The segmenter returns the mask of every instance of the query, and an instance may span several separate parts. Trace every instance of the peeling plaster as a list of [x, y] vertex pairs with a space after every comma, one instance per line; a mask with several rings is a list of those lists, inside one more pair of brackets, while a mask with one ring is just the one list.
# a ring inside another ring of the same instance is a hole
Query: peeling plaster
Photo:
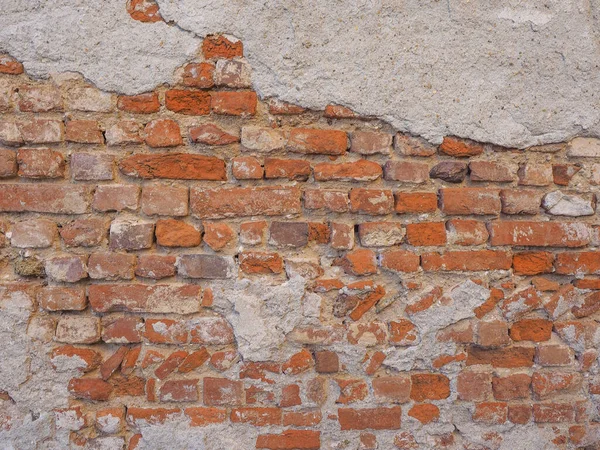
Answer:
[[0, 0], [4, 14], [0, 18], [0, 48], [22, 61], [29, 73], [41, 78], [62, 70], [79, 72], [102, 89], [130, 94], [146, 91], [172, 79], [174, 69], [193, 56], [205, 34], [224, 32], [243, 40], [246, 55], [253, 68], [252, 84], [262, 97], [273, 97], [321, 110], [328, 102], [345, 105], [364, 115], [373, 115], [388, 121], [398, 130], [426, 137], [437, 144], [444, 135], [455, 135], [511, 147], [520, 147], [569, 139], [576, 135], [600, 135], [600, 113], [597, 87], [600, 83], [597, 8], [590, 0], [511, 1], [453, 0], [363, 1], [310, 2], [306, 0], [237, 1], [157, 0], [162, 15], [168, 23], [142, 23], [132, 20], [125, 11], [125, 0], [91, 1]]

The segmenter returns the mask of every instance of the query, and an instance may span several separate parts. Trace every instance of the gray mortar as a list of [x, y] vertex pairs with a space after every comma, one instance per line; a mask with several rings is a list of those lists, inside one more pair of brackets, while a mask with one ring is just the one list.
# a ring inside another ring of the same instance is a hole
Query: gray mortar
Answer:
[[568, 139], [575, 135], [600, 135], [599, 80], [598, 3], [590, 0], [509, 1], [423, 0], [334, 1], [284, 0], [272, 3], [256, 0], [236, 1], [157, 0], [166, 23], [145, 24], [132, 20], [125, 11], [125, 0], [90, 1], [0, 0], [0, 48], [23, 62], [28, 72], [42, 78], [53, 72], [78, 71], [102, 89], [131, 94], [146, 91], [162, 83], [172, 81], [173, 70], [195, 54], [201, 37], [211, 33], [227, 33], [243, 41], [246, 55], [253, 68], [253, 85], [262, 97], [273, 97], [321, 110], [328, 102], [345, 105], [364, 115], [381, 117], [399, 130], [420, 135], [438, 144], [444, 135], [454, 135], [516, 148]]

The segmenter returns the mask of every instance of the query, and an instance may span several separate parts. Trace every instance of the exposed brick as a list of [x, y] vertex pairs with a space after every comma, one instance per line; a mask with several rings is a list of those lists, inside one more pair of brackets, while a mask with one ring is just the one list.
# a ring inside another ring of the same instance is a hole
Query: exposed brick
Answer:
[[236, 134], [227, 131], [212, 123], [208, 123], [200, 126], [190, 128], [190, 137], [193, 142], [208, 145], [227, 145], [238, 142], [240, 141], [240, 137]]
[[182, 379], [180, 380], [167, 380], [161, 387], [159, 393], [159, 397], [161, 401], [174, 402], [192, 402], [198, 400], [198, 391], [197, 389], [198, 379]]
[[283, 260], [279, 254], [275, 253], [253, 252], [244, 252], [239, 254], [240, 270], [248, 274], [270, 274], [272, 273], [277, 274], [283, 272]]
[[17, 161], [16, 152], [12, 150], [8, 149], [0, 149], [0, 178], [6, 178], [13, 177], [17, 175]]
[[439, 148], [440, 152], [455, 157], [467, 157], [476, 156], [482, 154], [484, 150], [483, 145], [467, 139], [460, 139], [452, 136], [448, 136], [444, 137], [443, 141]]
[[109, 211], [119, 211], [128, 210], [133, 211], [137, 210], [139, 202], [139, 193], [140, 189], [138, 185], [132, 185], [101, 185], [96, 188], [93, 199], [92, 206], [95, 210], [104, 212]]
[[413, 252], [404, 250], [393, 250], [382, 253], [380, 263], [383, 268], [396, 272], [415, 272], [419, 270], [420, 257]]
[[48, 149], [22, 149], [17, 150], [17, 160], [19, 168], [17, 173], [20, 177], [37, 179], [46, 178], [64, 178], [65, 161], [62, 153]]
[[384, 179], [392, 181], [398, 181], [403, 183], [422, 184], [429, 180], [429, 165], [425, 163], [406, 161], [387, 161], [384, 167], [385, 174]]
[[253, 91], [238, 91], [234, 92], [222, 91], [211, 93], [211, 109], [213, 113], [224, 115], [239, 116], [248, 116], [256, 114], [257, 104], [257, 94]]
[[513, 255], [513, 266], [515, 273], [526, 275], [536, 275], [544, 273], [551, 273], [553, 268], [554, 256], [552, 253], [546, 252], [524, 252]]
[[44, 112], [62, 110], [63, 104], [60, 91], [57, 87], [50, 85], [40, 85], [36, 86], [32, 85], [21, 85], [16, 91], [19, 97], [18, 106], [21, 112]]
[[316, 181], [373, 181], [381, 177], [382, 173], [382, 169], [380, 165], [374, 162], [366, 160], [360, 160], [353, 162], [341, 163], [337, 164], [323, 163], [314, 165], [314, 176]]
[[339, 223], [331, 223], [331, 244], [332, 248], [340, 250], [351, 250], [354, 246], [354, 226], [349, 224]]
[[141, 93], [143, 94], [127, 96], [123, 95], [118, 97], [117, 106], [119, 110], [137, 114], [148, 114], [158, 112], [160, 108], [158, 93], [154, 92]]
[[56, 330], [56, 341], [72, 344], [91, 344], [100, 341], [100, 319], [96, 317], [90, 317], [70, 315], [62, 315], [58, 322]]
[[290, 450], [294, 449], [303, 450], [317, 450], [321, 448], [320, 431], [304, 430], [286, 430], [279, 434], [262, 434], [257, 437], [256, 445], [256, 449], [284, 450]]
[[390, 190], [357, 188], [351, 190], [349, 197], [350, 199], [351, 211], [357, 213], [362, 214], [381, 215], [391, 213], [394, 206], [394, 198]]
[[179, 220], [171, 219], [161, 219], [156, 222], [156, 236], [157, 244], [166, 247], [194, 247], [200, 245], [201, 239], [201, 234], [193, 225]]
[[272, 99], [268, 101], [269, 113], [275, 115], [296, 115], [304, 113], [307, 110], [304, 108], [290, 103], [284, 102], [278, 99]]
[[[166, 108], [174, 112], [189, 115], [207, 115], [210, 113], [211, 95], [202, 91], [186, 90], [170, 89], [165, 94], [165, 104]], [[166, 134], [172, 134], [175, 140], [175, 127], [164, 130]], [[177, 134], [179, 141], [175, 145], [180, 144], [181, 136], [177, 127]], [[148, 145], [161, 147], [173, 145], [151, 145], [147, 140]], [[157, 134], [156, 128], [152, 134]]]
[[421, 259], [423, 269], [427, 271], [471, 271], [494, 270], [509, 270], [512, 264], [512, 259], [510, 253], [502, 251], [484, 250], [478, 250], [476, 251], [447, 251], [442, 254], [436, 253], [428, 253], [422, 254]]
[[66, 246], [71, 247], [81, 246], [86, 247], [90, 247], [100, 245], [107, 235], [108, 226], [108, 222], [106, 219], [96, 218], [85, 219], [77, 219], [67, 224], [64, 224], [60, 230], [61, 237]]
[[141, 331], [143, 327], [143, 322], [141, 318], [131, 317], [110, 318], [103, 320], [102, 327], [102, 341], [109, 343], [119, 343], [123, 344], [128, 343], [137, 343], [141, 342]]
[[114, 163], [114, 156], [107, 154], [77, 153], [71, 154], [71, 173], [74, 180], [81, 181], [105, 181], [112, 180], [114, 177], [113, 171]]
[[14, 75], [22, 74], [24, 71], [23, 65], [14, 58], [7, 54], [0, 54], [0, 73]]
[[447, 398], [450, 394], [450, 389], [449, 380], [445, 375], [437, 374], [413, 374], [411, 377], [412, 384], [410, 396], [411, 399], [416, 401], [433, 400], [438, 400]]
[[307, 245], [308, 241], [308, 223], [304, 222], [272, 222], [270, 228], [270, 235], [269, 242], [274, 245], [281, 247], [301, 247]]
[[348, 193], [344, 191], [315, 189], [308, 189], [303, 192], [304, 200], [304, 208], [312, 210], [320, 210], [340, 213], [349, 211], [349, 202]]
[[144, 140], [148, 146], [157, 148], [174, 147], [183, 144], [179, 124], [172, 119], [154, 119], [145, 126], [144, 133], [145, 136]]
[[483, 401], [491, 395], [492, 391], [492, 378], [490, 373], [486, 372], [462, 371], [457, 378], [457, 384], [458, 398], [467, 401]]
[[209, 35], [203, 40], [202, 47], [203, 54], [206, 59], [217, 58], [224, 58], [229, 59], [243, 56], [243, 45], [241, 41], [237, 40], [231, 40], [222, 35]]
[[92, 378], [72, 378], [68, 385], [68, 390], [77, 398], [98, 401], [104, 401], [108, 400], [113, 389], [109, 383], [100, 379]]
[[531, 186], [549, 186], [553, 181], [552, 166], [548, 164], [540, 164], [528, 163], [521, 166], [518, 171], [519, 183], [520, 185]]
[[245, 222], [240, 225], [240, 243], [250, 245], [257, 245], [262, 243], [264, 239], [265, 230], [267, 229], [267, 221], [255, 221], [253, 222]]
[[178, 271], [181, 276], [191, 278], [216, 279], [222, 279], [229, 278], [233, 275], [232, 262], [228, 257], [213, 255], [206, 255], [198, 254], [196, 255], [183, 255], [179, 258], [178, 265]]
[[500, 192], [500, 196], [502, 204], [502, 213], [513, 215], [535, 215], [539, 213], [542, 200], [542, 195], [539, 191], [526, 190], [522, 189], [516, 190], [512, 190], [503, 190]]
[[484, 222], [473, 220], [458, 219], [454, 218], [446, 222], [447, 236], [449, 243], [462, 246], [477, 245], [486, 243], [489, 237], [488, 231]]
[[235, 178], [239, 180], [258, 179], [263, 179], [264, 170], [259, 160], [253, 157], [237, 157], [232, 159], [232, 173]]
[[190, 195], [190, 206], [193, 214], [205, 219], [215, 219], [239, 216], [245, 216], [264, 215], [271, 216], [293, 214], [299, 213], [301, 209], [299, 189], [293, 187], [273, 186], [263, 187], [216, 189], [192, 188]]
[[588, 251], [584, 252], [569, 252], [557, 253], [554, 265], [557, 274], [568, 275], [579, 275], [600, 274], [600, 252], [594, 251]]
[[442, 210], [445, 214], [454, 215], [499, 215], [501, 208], [501, 202], [498, 190], [481, 188], [445, 188], [440, 190]]
[[117, 219], [112, 222], [110, 227], [109, 242], [110, 249], [135, 250], [139, 250], [149, 248], [152, 246], [154, 231], [154, 224], [149, 222], [137, 221], [129, 219]]
[[184, 66], [182, 77], [182, 81], [185, 86], [203, 89], [207, 89], [214, 86], [214, 70], [215, 68], [213, 64], [205, 62], [199, 63], [191, 63]]
[[89, 144], [104, 144], [104, 137], [101, 130], [100, 130], [98, 122], [91, 120], [72, 120], [67, 122], [66, 127], [66, 141], [69, 142]]
[[215, 251], [219, 251], [229, 245], [234, 239], [234, 231], [226, 223], [204, 223], [204, 232], [203, 241], [211, 248]]
[[264, 162], [264, 166], [265, 178], [269, 179], [286, 178], [290, 180], [305, 181], [310, 177], [311, 173], [310, 163], [308, 161], [293, 159], [285, 159], [267, 158]]
[[242, 404], [244, 395], [243, 384], [241, 381], [231, 381], [226, 379], [209, 377], [205, 377], [203, 380], [203, 400], [205, 405], [212, 406], [237, 406]]
[[110, 93], [102, 91], [93, 86], [74, 86], [67, 90], [66, 97], [66, 103], [68, 108], [74, 110], [88, 112], [111, 112], [114, 107], [114, 96]]
[[591, 236], [591, 230], [587, 224], [572, 222], [536, 222], [514, 221], [504, 221], [502, 222], [493, 222], [490, 227], [490, 242], [492, 246], [505, 245], [532, 246], [547, 247], [581, 247], [586, 245], [590, 242]]
[[342, 267], [346, 273], [359, 276], [377, 273], [375, 253], [373, 251], [366, 249], [359, 249], [347, 253], [344, 257], [334, 261], [334, 265], [338, 265]]
[[503, 402], [485, 402], [483, 403], [479, 403], [475, 405], [475, 410], [472, 416], [473, 421], [489, 425], [496, 425], [505, 423], [508, 418], [508, 411], [507, 404]]
[[531, 394], [530, 392], [531, 376], [527, 374], [522, 373], [501, 377], [494, 377], [492, 381], [493, 390], [495, 399], [500, 400], [506, 400], [525, 399], [530, 398]]
[[87, 305], [87, 300], [85, 290], [79, 287], [69, 287], [47, 286], [38, 292], [37, 299], [41, 307], [49, 311], [54, 311], [73, 310], [80, 311], [85, 309]]
[[341, 155], [345, 153], [348, 146], [348, 139], [345, 132], [338, 130], [330, 130], [299, 128], [295, 128], [291, 130], [287, 146], [290, 151], [299, 153], [316, 154]]
[[392, 222], [364, 222], [359, 225], [358, 230], [359, 237], [361, 244], [366, 247], [387, 247], [400, 244], [404, 238], [405, 232], [401, 224]]
[[467, 366], [484, 364], [490, 364], [494, 367], [505, 368], [531, 367], [533, 364], [534, 352], [534, 348], [528, 347], [516, 347], [496, 349], [484, 349], [472, 346], [468, 348], [468, 357], [466, 362]]
[[167, 154], [138, 154], [122, 159], [119, 163], [120, 170], [126, 175], [134, 177], [147, 179], [158, 178], [174, 179], [197, 180], [226, 180], [225, 162], [221, 159], [215, 157], [191, 154], [179, 153], [169, 153]]
[[73, 283], [81, 280], [87, 277], [87, 273], [85, 263], [85, 258], [82, 256], [72, 255], [74, 256], [57, 256], [45, 260], [45, 273], [52, 281]]
[[437, 152], [437, 148], [424, 139], [408, 135], [397, 133], [394, 140], [394, 148], [401, 154], [407, 156], [419, 156], [423, 157], [432, 156]]
[[184, 216], [188, 214], [188, 189], [186, 186], [170, 185], [147, 185], [142, 188], [141, 203], [141, 210], [145, 215], [152, 215]]
[[411, 387], [411, 379], [407, 376], [385, 376], [372, 379], [373, 392], [377, 401], [385, 403], [405, 403], [410, 401]]
[[438, 203], [437, 195], [434, 193], [417, 192], [413, 193], [403, 192], [397, 192], [395, 198], [395, 211], [400, 214], [418, 214], [432, 212], [436, 212]]
[[451, 183], [459, 183], [463, 182], [467, 175], [468, 171], [468, 166], [466, 163], [455, 161], [443, 161], [432, 167], [429, 176], [434, 179], [439, 179]]
[[369, 155], [381, 153], [382, 154], [389, 154], [391, 149], [393, 135], [385, 133], [366, 131], [356, 131], [351, 134], [351, 142], [350, 151], [365, 155]]
[[478, 326], [477, 341], [478, 344], [484, 347], [499, 347], [507, 345], [510, 343], [508, 332], [508, 326], [506, 322], [502, 321], [487, 321], [485, 322], [480, 322]]
[[342, 430], [357, 430], [372, 429], [376, 430], [395, 429], [400, 429], [401, 423], [401, 407], [381, 408], [364, 408], [360, 409], [342, 408], [338, 409], [338, 416], [340, 424]]
[[57, 227], [55, 223], [49, 220], [43, 219], [33, 219], [15, 223], [12, 227], [12, 231], [10, 239], [12, 247], [25, 248], [46, 248], [52, 245], [57, 236]]
[[89, 256], [87, 264], [89, 277], [93, 279], [102, 279], [111, 280], [124, 279], [133, 279], [136, 256], [119, 253], [93, 253]]
[[141, 135], [142, 125], [136, 121], [130, 120], [122, 120], [107, 128], [105, 135], [107, 145], [111, 146], [140, 144], [144, 141]]
[[415, 246], [441, 246], [445, 245], [447, 240], [446, 233], [445, 223], [441, 222], [425, 222], [421, 223], [411, 223], [406, 225], [406, 236], [408, 244]]
[[516, 168], [504, 163], [489, 161], [473, 161], [469, 162], [470, 176], [471, 181], [507, 182], [511, 182], [514, 181], [515, 177]]

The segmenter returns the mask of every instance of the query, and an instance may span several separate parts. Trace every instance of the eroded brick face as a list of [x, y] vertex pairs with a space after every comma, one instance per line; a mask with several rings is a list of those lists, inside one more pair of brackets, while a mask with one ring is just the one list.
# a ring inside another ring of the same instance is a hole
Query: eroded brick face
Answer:
[[[0, 390], [0, 442], [19, 448], [12, 433], [30, 419], [28, 398], [40, 391], [63, 392], [63, 406], [35, 412], [50, 420], [48, 448], [163, 448], [152, 440], [160, 426], [170, 434], [222, 439], [233, 432], [239, 449], [414, 449], [597, 448], [600, 383], [597, 348], [600, 343], [600, 223], [596, 209], [600, 168], [600, 146], [594, 138], [578, 138], [566, 145], [517, 152], [448, 135], [439, 146], [398, 132], [386, 123], [363, 118], [342, 105], [331, 104], [323, 111], [312, 111], [274, 99], [260, 99], [252, 89], [250, 67], [240, 41], [221, 35], [207, 36], [197, 56], [175, 72], [175, 84], [133, 96], [105, 93], [71, 76], [59, 84], [30, 78], [18, 61], [0, 54], [0, 85], [8, 90], [0, 122], [0, 323], [6, 346], [24, 358], [7, 359], [7, 366], [23, 366], [26, 373]], [[146, 0], [126, 2], [132, 19], [148, 23], [162, 20], [157, 2]], [[39, 366], [51, 372], [40, 382]]]

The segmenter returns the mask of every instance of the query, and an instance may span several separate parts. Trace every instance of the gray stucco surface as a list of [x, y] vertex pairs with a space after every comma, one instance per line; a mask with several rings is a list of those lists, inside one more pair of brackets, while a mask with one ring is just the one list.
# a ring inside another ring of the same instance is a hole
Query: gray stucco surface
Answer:
[[175, 68], [196, 54], [200, 38], [211, 33], [225, 33], [243, 40], [246, 56], [253, 68], [253, 84], [262, 97], [275, 97], [316, 109], [331, 103], [343, 104], [364, 115], [374, 115], [390, 122], [397, 129], [426, 137], [436, 143], [449, 134], [502, 145], [522, 147], [567, 139], [575, 135], [600, 135], [599, 2], [590, 0], [505, 1], [493, 0], [339, 0], [323, 1], [295, 0], [264, 1], [254, 0], [157, 0], [166, 23], [147, 24], [133, 21], [125, 10], [125, 0], [60, 0], [49, 2], [38, 0], [0, 0], [0, 47], [24, 63], [27, 71], [42, 78], [53, 72], [77, 71], [101, 88], [124, 93], [143, 92], [171, 79]]

